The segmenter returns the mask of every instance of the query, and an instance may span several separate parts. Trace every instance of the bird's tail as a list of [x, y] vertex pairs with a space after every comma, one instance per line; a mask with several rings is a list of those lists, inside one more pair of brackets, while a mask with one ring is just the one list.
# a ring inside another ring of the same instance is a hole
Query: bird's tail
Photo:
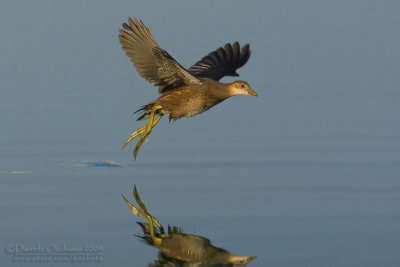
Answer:
[[[142, 120], [148, 119], [150, 117], [151, 111], [155, 103], [151, 103], [141, 106], [138, 110], [134, 112], [134, 114], [138, 113], [142, 113], [137, 120], [137, 121]], [[155, 114], [160, 114], [160, 110], [157, 110]]]
[[[139, 222], [136, 223], [142, 228], [143, 234], [144, 235], [136, 235], [140, 238], [144, 240], [148, 243], [151, 244], [153, 243], [153, 239], [151, 237], [150, 232], [150, 228], [149, 223]], [[168, 233], [169, 235], [175, 233], [179, 234], [183, 234], [183, 233], [180, 227], [176, 226], [172, 226], [168, 225]], [[164, 229], [158, 229], [156, 226], [154, 229], [154, 235], [159, 238], [163, 235], [165, 234]]]

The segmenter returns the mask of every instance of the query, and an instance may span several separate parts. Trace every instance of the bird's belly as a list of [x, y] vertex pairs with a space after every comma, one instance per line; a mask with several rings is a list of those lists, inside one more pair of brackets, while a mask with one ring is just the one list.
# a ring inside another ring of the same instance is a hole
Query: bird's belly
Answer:
[[170, 116], [170, 119], [176, 120], [183, 117], [190, 117], [201, 113], [209, 109], [213, 106], [221, 101], [221, 100], [211, 97], [205, 92], [200, 93], [194, 90], [190, 91], [186, 94], [187, 91], [180, 90], [160, 98], [157, 104], [161, 106], [162, 108], [161, 112]]
[[207, 110], [212, 106], [210, 105], [208, 105], [206, 101], [202, 98], [192, 98], [194, 99], [189, 99], [183, 103], [182, 108], [183, 114], [181, 115], [188, 117], [190, 117], [201, 113]]

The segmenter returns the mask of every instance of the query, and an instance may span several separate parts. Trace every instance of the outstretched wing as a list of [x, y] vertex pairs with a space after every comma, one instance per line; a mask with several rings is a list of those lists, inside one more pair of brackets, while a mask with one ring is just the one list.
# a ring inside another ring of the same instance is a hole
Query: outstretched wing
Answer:
[[221, 47], [205, 56], [201, 60], [197, 62], [189, 69], [189, 73], [197, 78], [210, 78], [219, 81], [222, 77], [227, 76], [239, 76], [236, 70], [244, 65], [248, 60], [250, 56], [251, 52], [249, 48], [249, 44], [247, 44], [240, 49], [240, 45], [237, 41], [232, 45], [228, 42], [223, 48]]
[[129, 25], [125, 23], [121, 26], [124, 28], [119, 30], [120, 34], [119, 39], [123, 49], [141, 76], [156, 86], [160, 86], [159, 90], [160, 94], [164, 87], [173, 88], [194, 83], [199, 83], [200, 81], [194, 77], [184, 68], [166, 51], [161, 48], [154, 39], [150, 31], [143, 23], [135, 18], [133, 20], [129, 17]]

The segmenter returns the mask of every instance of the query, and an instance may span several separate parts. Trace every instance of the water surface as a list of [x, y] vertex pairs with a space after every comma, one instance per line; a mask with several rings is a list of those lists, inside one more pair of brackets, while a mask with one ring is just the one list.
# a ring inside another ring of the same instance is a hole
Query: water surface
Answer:
[[[21, 245], [25, 247], [46, 246], [92, 248], [102, 257], [92, 265], [125, 265], [144, 266], [156, 259], [157, 250], [149, 247], [133, 235], [141, 231], [120, 195], [130, 195], [134, 184], [139, 187], [143, 200], [162, 223], [181, 226], [185, 231], [208, 237], [216, 245], [238, 254], [259, 256], [248, 266], [399, 266], [400, 214], [400, 96], [398, 15], [400, 8], [397, 2], [343, 1], [324, 3], [317, 1], [287, 2], [277, 1], [244, 3], [208, 2], [203, 3], [112, 1], [58, 2], [44, 1], [24, 2], [6, 1], [0, 5], [1, 52], [0, 143], [0, 201], [3, 254], [0, 260], [2, 266], [43, 266], [43, 263], [16, 263], [6, 248]], [[183, 65], [188, 67], [210, 51], [230, 41], [250, 42], [252, 51], [251, 61], [239, 71], [242, 79], [247, 80], [260, 97], [233, 97], [201, 115], [169, 124], [166, 119], [161, 121], [141, 149], [136, 163], [131, 156], [132, 146], [120, 149], [128, 135], [139, 126], [131, 112], [156, 96], [156, 89], [139, 77], [120, 48], [117, 37], [118, 28], [129, 16], [138, 16], [149, 26], [158, 42]]]

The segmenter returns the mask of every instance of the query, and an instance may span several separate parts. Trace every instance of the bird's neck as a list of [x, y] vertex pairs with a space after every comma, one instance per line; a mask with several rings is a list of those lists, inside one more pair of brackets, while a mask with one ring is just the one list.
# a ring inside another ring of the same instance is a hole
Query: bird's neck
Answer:
[[210, 79], [210, 80], [206, 81], [209, 83], [209, 90], [208, 88], [210, 95], [211, 95], [217, 99], [221, 100], [221, 101], [226, 99], [233, 95], [232, 92], [232, 88], [230, 83], [223, 83], [216, 81]]

